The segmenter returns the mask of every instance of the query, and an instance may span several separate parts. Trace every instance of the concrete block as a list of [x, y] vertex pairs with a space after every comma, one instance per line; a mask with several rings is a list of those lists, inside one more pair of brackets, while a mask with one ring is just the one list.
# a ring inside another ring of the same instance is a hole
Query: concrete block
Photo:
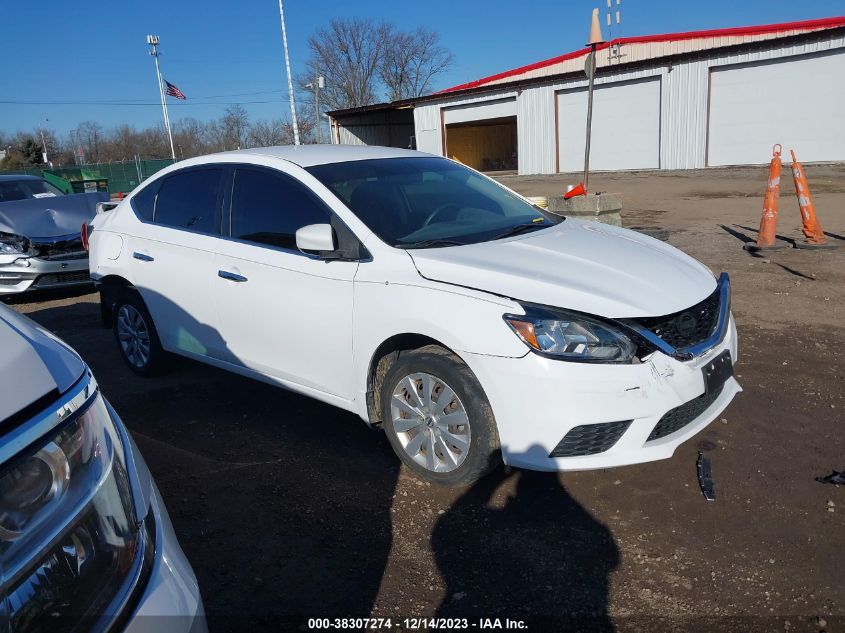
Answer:
[[621, 227], [622, 201], [620, 194], [602, 193], [600, 194], [588, 194], [584, 196], [576, 196], [567, 200], [560, 196], [548, 196], [548, 211], [557, 215], [572, 216], [581, 219], [588, 219]]

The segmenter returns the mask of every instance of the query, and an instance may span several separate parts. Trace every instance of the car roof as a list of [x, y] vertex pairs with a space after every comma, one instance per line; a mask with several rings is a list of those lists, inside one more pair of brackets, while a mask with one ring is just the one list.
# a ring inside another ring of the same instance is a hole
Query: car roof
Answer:
[[246, 149], [227, 152], [218, 155], [230, 156], [235, 159], [239, 156], [253, 156], [258, 155], [279, 158], [303, 167], [325, 164], [363, 160], [391, 158], [432, 157], [431, 154], [410, 150], [390, 147], [347, 145], [312, 144], [296, 146], [291, 145]]
[[39, 177], [31, 175], [21, 174], [2, 174], [0, 177], [0, 182], [18, 181], [25, 180], [32, 180], [39, 181], [43, 179]]

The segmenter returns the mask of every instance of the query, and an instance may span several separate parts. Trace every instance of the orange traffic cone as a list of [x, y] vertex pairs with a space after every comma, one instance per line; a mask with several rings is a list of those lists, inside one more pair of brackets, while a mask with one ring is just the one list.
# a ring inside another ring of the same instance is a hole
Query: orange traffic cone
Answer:
[[564, 194], [564, 199], [568, 199], [577, 196], [586, 195], [587, 191], [582, 181], [578, 183], [578, 184], [569, 191]]
[[795, 248], [831, 248], [836, 244], [827, 243], [825, 235], [816, 214], [803, 166], [797, 160], [794, 150], [790, 150], [792, 159], [792, 171], [796, 193], [802, 220], [802, 228], [805, 238], [803, 242], [795, 242]]
[[763, 210], [756, 243], [749, 243], [744, 246], [745, 249], [751, 251], [770, 250], [783, 248], [786, 244], [776, 241], [776, 234], [778, 203], [780, 188], [780, 179], [782, 167], [781, 154], [782, 148], [780, 144], [774, 144], [773, 149], [773, 157], [770, 163], [770, 169], [764, 201]]

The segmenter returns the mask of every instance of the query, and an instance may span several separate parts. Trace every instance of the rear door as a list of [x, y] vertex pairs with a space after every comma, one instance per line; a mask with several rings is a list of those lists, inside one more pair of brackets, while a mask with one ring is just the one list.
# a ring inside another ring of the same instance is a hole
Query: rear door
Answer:
[[217, 329], [217, 316], [214, 307], [213, 294], [216, 271], [213, 260], [214, 243], [220, 235], [222, 200], [222, 182], [226, 168], [217, 166], [205, 166], [177, 171], [163, 178], [156, 190], [139, 194], [140, 198], [152, 196], [152, 216], [130, 240], [133, 279], [151, 314], [164, 347], [171, 351], [221, 358], [225, 356], [226, 346]]
[[215, 255], [215, 295], [221, 332], [237, 362], [262, 373], [349, 400], [355, 395], [352, 365], [352, 325], [353, 279], [359, 263], [347, 261], [324, 261], [298, 251], [295, 242], [295, 230], [310, 224], [330, 223], [336, 219], [320, 198], [292, 175], [276, 169], [253, 166], [238, 166], [233, 173], [230, 219], [224, 231], [229, 236], [219, 241]]

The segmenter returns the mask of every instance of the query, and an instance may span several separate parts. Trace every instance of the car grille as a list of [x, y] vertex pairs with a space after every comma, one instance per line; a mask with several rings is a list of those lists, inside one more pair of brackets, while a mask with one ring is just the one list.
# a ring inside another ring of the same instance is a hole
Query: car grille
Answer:
[[82, 243], [81, 235], [70, 237], [67, 239], [56, 241], [46, 241], [42, 242], [34, 241], [31, 242], [31, 250], [35, 251], [36, 255], [42, 258], [51, 260], [71, 258], [77, 258], [86, 254]]
[[598, 454], [607, 450], [615, 444], [630, 426], [632, 420], [583, 425], [572, 428], [564, 437], [550, 454], [550, 457], [568, 457]]
[[67, 284], [74, 284], [83, 283], [91, 281], [88, 270], [54, 273], [40, 275], [36, 280], [32, 287], [49, 287]]
[[701, 416], [718, 398], [722, 391], [723, 385], [709, 393], [704, 394], [669, 411], [661, 418], [647, 439], [647, 441], [653, 441], [667, 436], [681, 429]]
[[638, 323], [649, 330], [676, 349], [683, 349], [697, 344], [705, 340], [712, 335], [718, 324], [720, 308], [720, 296], [718, 288], [714, 293], [701, 302], [689, 308], [676, 313], [660, 317], [637, 319]]

